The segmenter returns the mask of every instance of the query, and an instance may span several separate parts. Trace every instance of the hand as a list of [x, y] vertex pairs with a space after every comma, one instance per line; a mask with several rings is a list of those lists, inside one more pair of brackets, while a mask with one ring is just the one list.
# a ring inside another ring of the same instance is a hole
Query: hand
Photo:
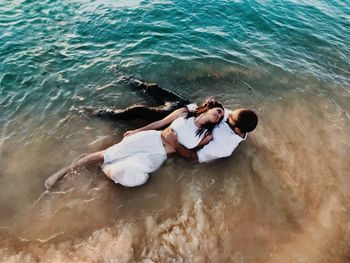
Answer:
[[174, 148], [175, 148], [178, 143], [178, 140], [176, 132], [171, 128], [166, 128], [163, 132], [162, 134], [164, 139]]
[[209, 143], [213, 138], [213, 136], [211, 132], [206, 132], [205, 136], [204, 137], [197, 147], [201, 147]]
[[206, 132], [205, 136], [203, 140], [204, 140], [206, 145], [208, 143], [213, 139], [213, 135], [212, 132], [208, 132], [210, 131]]
[[128, 130], [130, 131], [126, 131], [123, 135], [124, 137], [128, 137], [129, 136], [137, 133], [139, 131], [137, 130]]
[[216, 102], [215, 98], [211, 96], [212, 97], [207, 98], [203, 104], [204, 105], [212, 104], [212, 103]]

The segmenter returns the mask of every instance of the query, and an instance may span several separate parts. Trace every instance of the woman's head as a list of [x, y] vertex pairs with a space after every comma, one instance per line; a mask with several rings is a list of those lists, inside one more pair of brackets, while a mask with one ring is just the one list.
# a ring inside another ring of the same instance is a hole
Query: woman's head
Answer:
[[209, 102], [197, 108], [193, 111], [189, 111], [186, 117], [186, 119], [192, 117], [197, 117], [203, 114], [207, 115], [208, 122], [204, 123], [198, 130], [196, 134], [200, 136], [204, 131], [209, 131], [211, 132], [222, 120], [224, 116], [224, 110], [223, 105], [217, 102]]
[[223, 107], [215, 107], [210, 109], [209, 109], [204, 113], [207, 115], [209, 123], [217, 123], [221, 121], [223, 119], [224, 115], [224, 111]]

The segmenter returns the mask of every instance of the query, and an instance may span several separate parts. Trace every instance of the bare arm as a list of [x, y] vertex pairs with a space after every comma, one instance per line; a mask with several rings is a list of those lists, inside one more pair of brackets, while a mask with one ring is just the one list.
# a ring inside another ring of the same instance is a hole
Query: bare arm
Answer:
[[125, 137], [136, 133], [141, 131], [150, 130], [154, 130], [159, 129], [170, 124], [171, 123], [177, 118], [183, 115], [187, 112], [187, 109], [185, 108], [181, 108], [179, 109], [178, 109], [173, 112], [166, 117], [161, 120], [157, 121], [156, 121], [138, 129], [125, 132], [124, 135]]
[[174, 148], [176, 151], [180, 156], [193, 162], [198, 162], [198, 158], [197, 153], [195, 150], [192, 150], [188, 149], [182, 145], [178, 142], [174, 145]]

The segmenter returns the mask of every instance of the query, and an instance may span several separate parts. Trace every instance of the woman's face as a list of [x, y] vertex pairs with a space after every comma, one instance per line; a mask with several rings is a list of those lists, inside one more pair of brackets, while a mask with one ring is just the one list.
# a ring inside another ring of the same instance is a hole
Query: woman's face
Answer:
[[224, 116], [224, 110], [222, 108], [218, 107], [210, 109], [207, 112], [207, 114], [208, 118], [211, 123], [217, 123], [220, 119], [221, 118]]

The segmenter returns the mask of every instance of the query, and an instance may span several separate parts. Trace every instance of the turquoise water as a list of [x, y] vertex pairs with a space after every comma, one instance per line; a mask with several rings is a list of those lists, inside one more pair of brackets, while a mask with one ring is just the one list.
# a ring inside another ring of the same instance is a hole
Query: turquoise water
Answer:
[[[76, 0], [68, 1], [2, 0], [0, 4], [0, 219], [0, 255], [4, 261], [68, 261], [82, 261], [159, 262], [293, 262], [332, 262], [345, 262], [348, 253], [349, 223], [348, 187], [350, 114], [350, 1], [148, 1]], [[69, 177], [56, 192], [48, 195], [37, 210], [31, 208], [42, 191], [45, 178], [80, 153], [97, 146], [89, 143], [117, 130], [117, 140], [125, 130], [141, 123], [110, 123], [89, 117], [79, 111], [80, 106], [112, 107], [121, 108], [134, 103], [151, 103], [130, 89], [124, 79], [131, 75], [148, 82], [154, 82], [198, 102], [213, 94], [229, 108], [244, 106], [256, 109], [260, 118], [259, 127], [248, 142], [231, 158], [208, 165], [191, 165], [177, 158], [170, 160], [143, 189], [126, 190], [108, 183], [96, 170], [83, 176]], [[83, 215], [85, 222], [70, 224], [63, 223], [67, 217], [79, 222]]]

